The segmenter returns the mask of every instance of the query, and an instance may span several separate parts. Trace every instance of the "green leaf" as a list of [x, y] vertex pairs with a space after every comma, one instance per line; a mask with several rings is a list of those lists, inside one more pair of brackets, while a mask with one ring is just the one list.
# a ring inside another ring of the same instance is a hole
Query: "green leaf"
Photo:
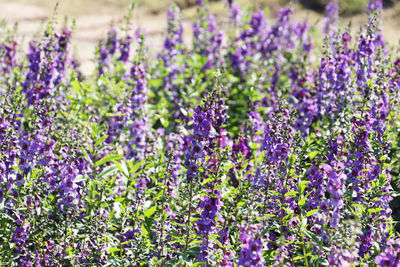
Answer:
[[72, 88], [73, 89], [75, 89], [70, 91], [73, 91], [75, 93], [79, 93], [81, 90], [80, 82], [76, 80], [75, 80], [71, 82]]
[[184, 108], [180, 108], [181, 113], [185, 116], [187, 116], [187, 112]]
[[116, 161], [114, 161], [114, 163], [122, 174], [127, 178], [129, 178], [129, 174], [125, 163], [123, 162], [119, 163]]
[[169, 124], [169, 123], [168, 119], [164, 118], [165, 117], [160, 117], [160, 121], [164, 128], [167, 128]]
[[117, 160], [121, 159], [123, 157], [120, 155], [110, 155], [105, 157], [104, 157], [96, 162], [94, 166], [96, 167], [106, 163], [110, 161]]
[[143, 160], [141, 161], [136, 163], [132, 168], [130, 172], [132, 174], [134, 173], [144, 164], [145, 160]]
[[368, 211], [370, 214], [378, 212], [384, 210], [381, 208], [370, 208], [372, 209], [368, 209]]
[[311, 182], [310, 181], [304, 180], [302, 182], [301, 180], [299, 191], [300, 191], [300, 195], [303, 195], [305, 189], [307, 184]]
[[109, 251], [109, 253], [119, 252], [121, 250], [118, 248], [112, 247], [114, 248], [110, 248]]
[[117, 166], [110, 166], [106, 168], [98, 175], [99, 180], [100, 179], [103, 178], [105, 176], [113, 173], [117, 168]]
[[306, 201], [306, 199], [302, 197], [299, 201], [298, 204], [300, 207], [304, 206], [304, 205]]
[[296, 158], [295, 154], [291, 154], [289, 157], [289, 166], [292, 166], [294, 163], [296, 159]]
[[192, 267], [201, 266], [205, 264], [205, 262], [197, 262], [193, 264], [191, 264]]
[[299, 193], [295, 191], [290, 191], [288, 192], [284, 195], [284, 197], [288, 197], [297, 195]]
[[310, 160], [313, 160], [317, 155], [321, 154], [321, 152], [317, 150], [316, 151], [312, 151], [308, 153], [308, 156]]
[[84, 156], [87, 161], [93, 166], [93, 163], [90, 157], [84, 148], [81, 147], [80, 150]]
[[311, 216], [315, 213], [318, 212], [318, 209], [313, 209], [315, 210], [311, 210], [307, 212], [306, 217], [310, 217]]
[[95, 142], [94, 147], [96, 147], [103, 143], [106, 138], [107, 140], [108, 136], [109, 135], [105, 135], [101, 137]]
[[229, 162], [224, 168], [224, 171], [226, 171], [234, 167], [234, 163], [233, 162]]
[[153, 206], [151, 207], [144, 212], [144, 216], [148, 218], [154, 214], [156, 210], [156, 206]]
[[88, 178], [87, 176], [83, 175], [78, 175], [74, 180], [75, 183], [82, 182], [82, 181], [86, 181]]
[[279, 192], [271, 190], [270, 193], [271, 193], [276, 196], [280, 198], [282, 198], [282, 196]]

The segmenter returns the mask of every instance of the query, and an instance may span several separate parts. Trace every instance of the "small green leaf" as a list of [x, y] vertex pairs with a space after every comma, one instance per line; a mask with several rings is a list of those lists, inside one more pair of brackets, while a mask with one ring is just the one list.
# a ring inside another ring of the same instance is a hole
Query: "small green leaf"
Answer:
[[148, 218], [154, 214], [156, 210], [156, 206], [153, 206], [151, 207], [144, 212], [144, 216]]
[[144, 164], [145, 160], [141, 160], [143, 161], [138, 162], [134, 165], [130, 171], [131, 174], [135, 173], [140, 167]]
[[119, 252], [121, 250], [118, 248], [112, 247], [114, 248], [110, 248], [109, 251], [109, 253]]
[[94, 147], [96, 147], [103, 143], [106, 138], [107, 140], [108, 136], [109, 135], [105, 135], [101, 137], [95, 142]]
[[180, 108], [181, 113], [185, 116], [187, 116], [187, 112], [184, 108]]
[[110, 161], [117, 160], [121, 159], [123, 157], [120, 155], [111, 155], [104, 157], [96, 162], [95, 165], [95, 167], [99, 166], [106, 163]]
[[368, 211], [370, 214], [378, 212], [384, 210], [381, 208], [370, 208], [372, 209], [368, 209]]
[[117, 166], [110, 166], [106, 168], [97, 176], [100, 179], [106, 176], [106, 175], [110, 175], [111, 174], [117, 169]]
[[197, 262], [193, 264], [191, 264], [192, 267], [201, 266], [205, 264], [205, 262]]
[[86, 181], [88, 177], [84, 175], [78, 175], [74, 180], [75, 183], [82, 182], [82, 181]]
[[123, 162], [119, 163], [116, 161], [114, 161], [114, 163], [122, 174], [127, 178], [129, 178], [129, 176], [127, 168], [125, 163]]
[[164, 128], [167, 128], [169, 124], [169, 123], [168, 119], [164, 118], [165, 117], [160, 117], [160, 121]]
[[304, 180], [305, 181], [301, 181], [299, 191], [300, 191], [300, 195], [303, 195], [304, 192], [307, 184], [311, 182], [310, 181]]
[[318, 212], [318, 209], [313, 209], [315, 210], [311, 210], [307, 212], [306, 217], [310, 217], [311, 216], [315, 213]]
[[291, 154], [289, 157], [289, 166], [292, 166], [294, 163], [296, 159], [296, 158], [295, 154]]
[[317, 150], [316, 151], [312, 151], [308, 153], [308, 156], [310, 160], [313, 160], [317, 155], [321, 154], [321, 152]]
[[84, 156], [87, 161], [93, 166], [93, 163], [90, 157], [84, 148], [80, 148], [80, 150]]
[[288, 197], [297, 195], [299, 193], [295, 191], [290, 191], [288, 192], [284, 195], [284, 197]]

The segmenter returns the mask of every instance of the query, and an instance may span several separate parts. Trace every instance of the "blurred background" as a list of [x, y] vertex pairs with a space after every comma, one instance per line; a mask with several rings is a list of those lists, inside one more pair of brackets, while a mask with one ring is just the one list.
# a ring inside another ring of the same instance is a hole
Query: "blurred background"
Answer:
[[[46, 21], [53, 16], [55, 7], [58, 2], [57, 17], [61, 22], [67, 17], [69, 21], [76, 20], [76, 28], [73, 34], [73, 49], [77, 58], [81, 61], [83, 72], [89, 72], [92, 67], [91, 60], [94, 54], [95, 46], [100, 39], [104, 38], [110, 26], [117, 27], [122, 24], [132, 1], [128, 0], [0, 0], [0, 19], [10, 25], [18, 23], [18, 37], [25, 46], [27, 41], [43, 32]], [[161, 48], [166, 28], [166, 9], [174, 2], [181, 8], [185, 33], [185, 41], [190, 47], [191, 41], [191, 25], [196, 17], [196, 0], [136, 0], [136, 6], [133, 19], [134, 25], [143, 29], [147, 35], [147, 44], [154, 53]], [[268, 10], [270, 19], [274, 20], [279, 9], [285, 6], [290, 6], [294, 8], [294, 20], [301, 21], [306, 20], [318, 30], [323, 23], [324, 7], [330, 1], [324, 0], [233, 0], [234, 3], [239, 4], [243, 9], [248, 9], [250, 5]], [[340, 24], [344, 27], [351, 23], [352, 30], [355, 34], [367, 21], [365, 11], [369, 0], [338, 0], [340, 7]], [[384, 4], [383, 19], [383, 30], [385, 40], [392, 46], [397, 45], [400, 38], [400, 0], [383, 0]], [[228, 16], [229, 10], [227, 4], [228, 0], [209, 0], [209, 7], [221, 21], [224, 16]]]

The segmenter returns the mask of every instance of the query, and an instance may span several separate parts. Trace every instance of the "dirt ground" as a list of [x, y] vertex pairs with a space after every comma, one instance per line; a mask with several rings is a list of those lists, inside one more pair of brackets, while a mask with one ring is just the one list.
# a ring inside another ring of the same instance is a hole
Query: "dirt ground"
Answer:
[[[81, 67], [84, 73], [91, 73], [93, 66], [92, 62], [95, 46], [100, 39], [104, 38], [109, 27], [121, 25], [127, 12], [130, 0], [5, 0], [0, 0], [0, 18], [6, 21], [8, 25], [18, 23], [18, 37], [25, 48], [28, 40], [40, 35], [44, 28], [46, 21], [53, 16], [54, 8], [58, 1], [57, 16], [62, 23], [66, 16], [69, 21], [76, 20], [76, 26], [72, 43], [74, 52], [82, 64]], [[134, 25], [143, 29], [147, 34], [147, 44], [153, 52], [158, 51], [161, 47], [166, 27], [166, 9], [168, 0], [137, 0], [137, 6], [134, 12]], [[393, 46], [397, 45], [400, 38], [400, 3], [397, 3], [393, 8], [385, 10], [383, 14], [384, 22], [383, 26], [384, 36], [389, 45]], [[321, 14], [304, 8], [298, 4], [291, 3], [295, 10], [294, 19], [301, 21], [307, 19], [317, 30], [321, 29], [323, 18]], [[191, 28], [191, 23], [196, 13], [196, 7], [183, 10], [185, 37], [185, 42], [190, 44]], [[367, 20], [365, 15], [359, 15], [348, 18], [341, 18], [340, 23], [343, 27], [351, 21], [354, 33], [358, 32], [360, 28]], [[273, 20], [284, 1], [278, 0], [263, 1], [270, 12], [270, 18]], [[211, 8], [216, 14], [225, 14], [229, 11], [224, 1], [212, 3]], [[258, 0], [236, 0], [240, 3], [244, 4], [249, 2], [257, 4]]]

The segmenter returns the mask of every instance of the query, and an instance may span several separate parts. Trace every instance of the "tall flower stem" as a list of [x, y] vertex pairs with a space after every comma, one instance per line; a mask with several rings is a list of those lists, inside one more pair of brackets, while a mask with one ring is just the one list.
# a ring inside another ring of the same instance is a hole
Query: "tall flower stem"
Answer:
[[186, 224], [186, 234], [185, 245], [184, 254], [187, 250], [189, 242], [190, 228], [190, 223], [192, 208], [192, 201], [193, 187], [193, 183], [194, 182], [190, 181], [189, 188], [189, 209], [188, 216]]
[[[161, 258], [163, 258], [164, 246], [163, 240], [164, 226], [164, 219], [163, 212], [165, 203], [167, 187], [167, 181], [169, 173], [170, 164], [172, 156], [173, 155], [171, 155], [168, 160], [167, 166], [166, 171], [167, 169], [167, 172], [164, 177], [163, 186], [163, 191], [161, 207], [161, 223], [160, 227], [161, 229], [160, 238], [159, 242], [161, 246]], [[164, 258], [163, 260], [162, 259], [164, 265]]]

